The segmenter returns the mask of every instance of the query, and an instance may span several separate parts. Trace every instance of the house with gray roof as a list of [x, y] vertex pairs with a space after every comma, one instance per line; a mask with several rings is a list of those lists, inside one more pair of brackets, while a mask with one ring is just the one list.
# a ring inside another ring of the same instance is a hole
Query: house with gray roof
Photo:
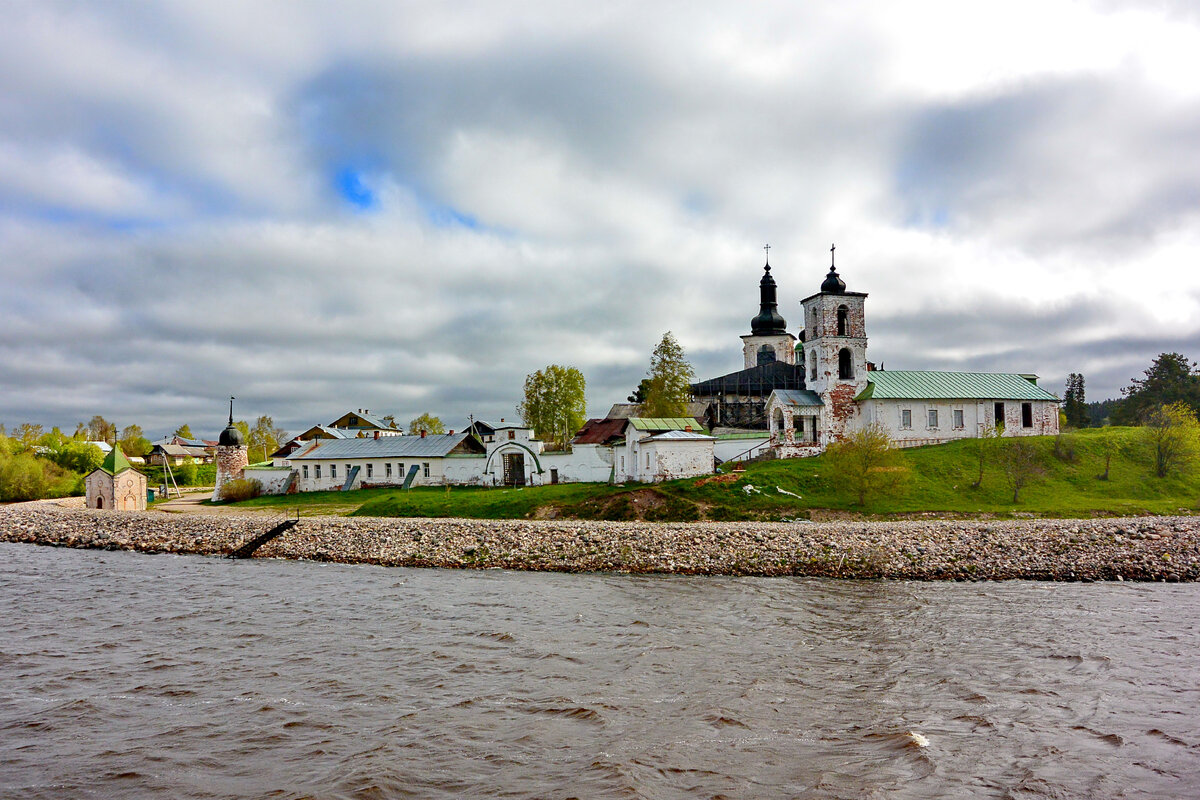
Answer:
[[[487, 450], [475, 437], [465, 431], [457, 433], [313, 440], [287, 457], [292, 469], [298, 473], [297, 491], [321, 491], [388, 486], [417, 485], [436, 485], [463, 482], [460, 476], [481, 473]], [[468, 465], [457, 462], [477, 462]]]

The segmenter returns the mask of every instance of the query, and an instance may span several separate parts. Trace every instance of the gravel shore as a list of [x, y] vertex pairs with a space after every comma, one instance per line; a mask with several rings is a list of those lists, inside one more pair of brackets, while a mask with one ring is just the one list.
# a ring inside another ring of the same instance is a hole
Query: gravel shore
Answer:
[[[676, 523], [304, 517], [298, 526], [260, 548], [254, 557], [422, 567], [736, 575], [806, 576], [932, 580], [1081, 580], [1200, 581], [1200, 517], [1111, 518], [1082, 520], [970, 520], [799, 522]], [[0, 541], [84, 548], [222, 556], [272, 527], [263, 516], [165, 514], [160, 512], [127, 513], [85, 510], [74, 501], [46, 501], [0, 507]]]

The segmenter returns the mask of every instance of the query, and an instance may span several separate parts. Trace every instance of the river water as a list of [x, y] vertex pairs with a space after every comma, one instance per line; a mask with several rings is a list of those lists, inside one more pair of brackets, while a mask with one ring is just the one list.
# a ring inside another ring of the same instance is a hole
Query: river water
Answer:
[[293, 562], [226, 560], [0, 545], [0, 796], [16, 798], [475, 798], [679, 798], [1200, 797], [1200, 586], [1156, 584], [923, 583], [419, 570]]

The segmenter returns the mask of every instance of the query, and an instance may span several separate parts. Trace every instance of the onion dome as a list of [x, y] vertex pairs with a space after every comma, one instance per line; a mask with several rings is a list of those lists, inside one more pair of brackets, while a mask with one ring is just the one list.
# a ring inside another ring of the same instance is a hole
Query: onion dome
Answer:
[[769, 263], [764, 266], [764, 274], [760, 282], [760, 311], [751, 321], [752, 335], [766, 335], [783, 334], [787, 333], [786, 322], [777, 309], [776, 283], [770, 273], [770, 267]]
[[242, 432], [233, 423], [232, 405], [235, 398], [230, 397], [230, 409], [228, 425], [219, 435], [218, 444], [224, 447], [240, 447], [244, 445], [244, 438]]
[[835, 268], [831, 265], [830, 270], [821, 285], [821, 292], [835, 294], [844, 294], [846, 290], [846, 284], [839, 276]]

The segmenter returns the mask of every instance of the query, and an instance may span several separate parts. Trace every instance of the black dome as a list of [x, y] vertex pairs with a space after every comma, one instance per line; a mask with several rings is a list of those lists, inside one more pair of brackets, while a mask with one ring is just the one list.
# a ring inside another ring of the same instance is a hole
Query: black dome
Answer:
[[840, 294], [844, 294], [846, 290], [846, 283], [841, 279], [832, 265], [828, 274], [825, 278], [821, 285], [821, 292], [825, 293]]
[[776, 284], [770, 273], [770, 267], [768, 263], [764, 268], [764, 274], [760, 282], [760, 311], [751, 321], [752, 335], [766, 335], [783, 334], [787, 332], [785, 319], [778, 313], [776, 295]]
[[231, 424], [221, 432], [218, 440], [220, 446], [228, 446], [239, 447], [244, 444], [244, 440], [242, 432]]

